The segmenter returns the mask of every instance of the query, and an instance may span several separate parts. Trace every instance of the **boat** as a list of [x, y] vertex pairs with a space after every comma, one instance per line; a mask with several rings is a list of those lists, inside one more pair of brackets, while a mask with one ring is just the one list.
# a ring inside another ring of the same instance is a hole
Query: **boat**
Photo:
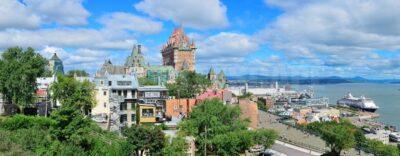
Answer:
[[396, 132], [392, 133], [389, 135], [390, 142], [391, 141], [396, 142], [400, 142], [400, 133]]
[[337, 105], [353, 107], [361, 110], [370, 112], [374, 112], [379, 108], [372, 99], [362, 96], [359, 98], [357, 98], [351, 95], [351, 93], [349, 93], [349, 94], [342, 98], [337, 101]]

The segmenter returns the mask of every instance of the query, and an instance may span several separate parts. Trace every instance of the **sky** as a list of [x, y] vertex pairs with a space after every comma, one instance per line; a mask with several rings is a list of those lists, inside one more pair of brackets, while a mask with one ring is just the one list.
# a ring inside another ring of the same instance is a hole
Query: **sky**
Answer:
[[352, 77], [359, 76], [375, 79], [400, 78], [400, 1], [396, 0], [244, 0], [71, 0], [0, 0], [0, 50], [3, 51], [9, 47], [32, 47], [46, 58], [50, 58], [53, 53], [57, 53], [64, 62], [65, 70], [79, 69], [94, 73], [98, 70], [106, 59], [110, 59], [114, 64], [123, 64], [134, 44], [141, 44], [146, 61], [152, 65], [160, 65], [162, 60], [160, 50], [175, 27], [182, 26], [189, 37], [193, 39], [197, 45], [196, 58], [196, 71], [206, 74], [211, 66], [218, 71], [223, 70], [229, 76], [252, 74], [278, 76], [333, 76]]

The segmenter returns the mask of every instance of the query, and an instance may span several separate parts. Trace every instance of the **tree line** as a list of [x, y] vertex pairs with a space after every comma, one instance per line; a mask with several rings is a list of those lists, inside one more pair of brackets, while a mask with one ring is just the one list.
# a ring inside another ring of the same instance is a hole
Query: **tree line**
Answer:
[[356, 148], [359, 152], [364, 151], [372, 154], [375, 156], [400, 156], [400, 146], [388, 145], [382, 143], [381, 141], [368, 139], [365, 136], [361, 128], [359, 128], [354, 125], [348, 120], [343, 119], [338, 123], [333, 121], [331, 122], [314, 122], [307, 125], [303, 125], [299, 128], [321, 137], [325, 141], [327, 146], [330, 148], [330, 152], [323, 154], [329, 156], [339, 156], [343, 151], [352, 148]]

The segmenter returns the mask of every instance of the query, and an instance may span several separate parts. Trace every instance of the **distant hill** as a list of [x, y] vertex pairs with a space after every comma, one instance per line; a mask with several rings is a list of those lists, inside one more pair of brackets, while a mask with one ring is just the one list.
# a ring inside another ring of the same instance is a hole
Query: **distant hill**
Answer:
[[351, 77], [349, 78], [336, 76], [322, 77], [315, 77], [293, 76], [274, 76], [254, 75], [244, 75], [240, 76], [227, 76], [227, 78], [230, 82], [231, 83], [235, 83], [243, 81], [256, 82], [274, 82], [276, 81], [282, 84], [282, 83], [295, 84], [328, 84], [349, 83], [400, 83], [400, 80], [392, 79], [383, 79], [379, 80], [371, 79], [367, 79], [359, 76], [355, 77]]

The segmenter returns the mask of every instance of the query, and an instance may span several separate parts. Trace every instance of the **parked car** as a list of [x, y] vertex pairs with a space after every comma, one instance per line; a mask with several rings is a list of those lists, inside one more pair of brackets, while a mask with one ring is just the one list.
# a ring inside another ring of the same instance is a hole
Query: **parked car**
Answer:
[[263, 152], [265, 149], [263, 145], [257, 145], [253, 146], [250, 150], [252, 153], [254, 153]]

